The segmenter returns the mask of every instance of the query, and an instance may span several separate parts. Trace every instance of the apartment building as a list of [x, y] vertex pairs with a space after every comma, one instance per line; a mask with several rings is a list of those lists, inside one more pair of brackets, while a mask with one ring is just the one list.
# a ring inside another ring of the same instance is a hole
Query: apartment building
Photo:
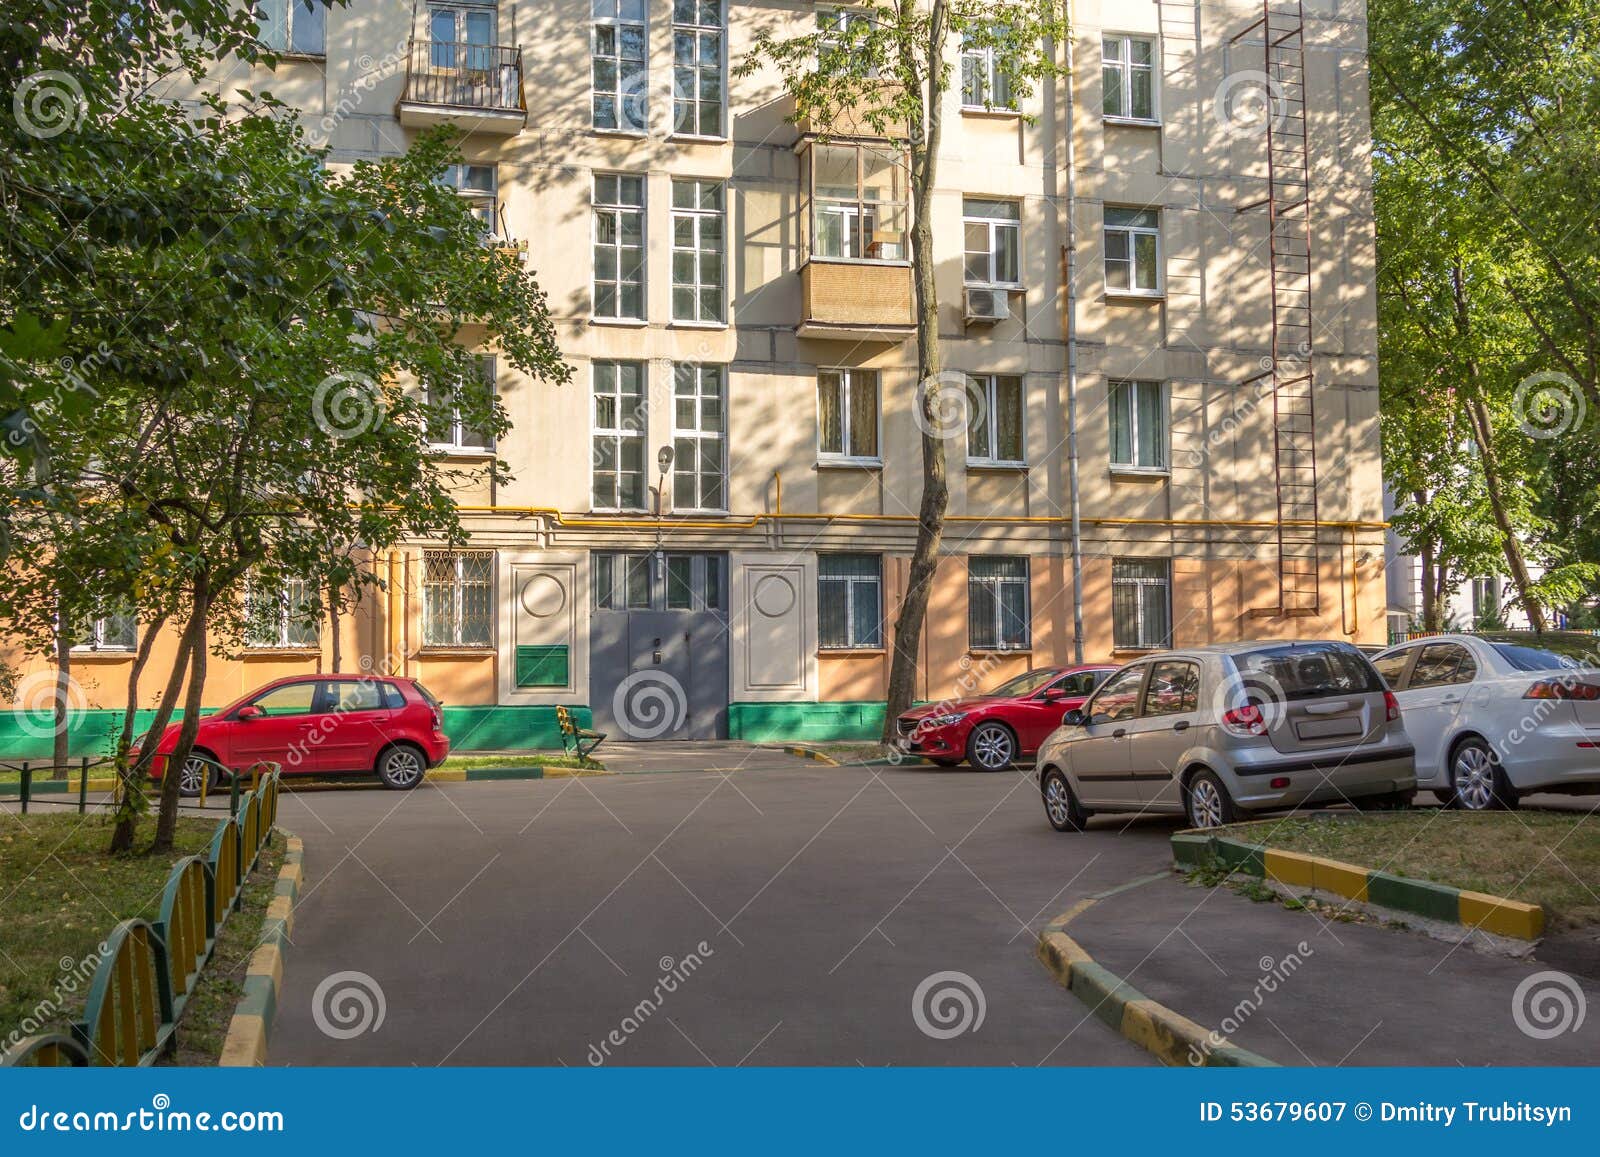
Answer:
[[[448, 175], [502, 243], [521, 247], [551, 302], [575, 379], [559, 389], [525, 381], [486, 352], [483, 370], [515, 424], [498, 447], [459, 427], [437, 431], [438, 445], [463, 466], [499, 454], [516, 480], [462, 492], [471, 546], [452, 555], [421, 541], [372, 560], [388, 591], [340, 623], [342, 663], [418, 676], [449, 705], [458, 747], [550, 744], [555, 704], [585, 706], [614, 737], [865, 738], [880, 727], [893, 620], [906, 583], [920, 482], [907, 174], [902, 143], [856, 125], [799, 124], [774, 72], [731, 76], [759, 32], [806, 31], [849, 12], [807, 0], [356, 1], [326, 13], [299, 0], [265, 0], [269, 30], [286, 54], [273, 74], [228, 76], [286, 100], [338, 165], [401, 151], [420, 129], [446, 121], [464, 130], [464, 163]], [[1385, 614], [1365, 18], [1362, 0], [1080, 0], [1073, 9], [1073, 76], [1012, 107], [984, 53], [961, 51], [945, 108], [934, 225], [943, 359], [963, 426], [949, 431], [950, 519], [923, 643], [919, 695], [940, 699], [1049, 663], [1129, 658], [1147, 649], [1253, 636], [1382, 640]], [[289, 590], [246, 654], [212, 664], [205, 700], [217, 706], [277, 675], [331, 668], [332, 627], [298, 620]], [[105, 623], [78, 668], [86, 708], [116, 707], [129, 625]]]

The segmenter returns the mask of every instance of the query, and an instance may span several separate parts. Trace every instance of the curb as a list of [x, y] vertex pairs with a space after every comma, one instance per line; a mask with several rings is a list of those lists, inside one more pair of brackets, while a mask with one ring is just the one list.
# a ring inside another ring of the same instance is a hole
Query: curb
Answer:
[[1083, 947], [1064, 932], [1065, 925], [1095, 903], [1098, 897], [1081, 901], [1041, 931], [1036, 955], [1063, 987], [1080, 999], [1098, 1019], [1171, 1067], [1196, 1067], [1194, 1057], [1199, 1054], [1205, 1067], [1278, 1067], [1276, 1063], [1213, 1034], [1198, 1023], [1155, 1001], [1095, 961]]
[[828, 766], [840, 766], [839, 761], [817, 750], [801, 746], [786, 746], [781, 749], [788, 754], [813, 760]]
[[1403, 877], [1317, 856], [1286, 851], [1195, 832], [1178, 832], [1171, 837], [1174, 860], [1181, 867], [1191, 868], [1220, 865], [1237, 872], [1272, 880], [1287, 886], [1327, 892], [1355, 901], [1520, 940], [1535, 941], [1544, 933], [1545, 913], [1541, 906], [1426, 881]]
[[[600, 776], [617, 774], [603, 767], [590, 768], [536, 766], [430, 770], [425, 773], [424, 782], [444, 783], [542, 779], [547, 778]], [[314, 782], [297, 783], [287, 778], [280, 784], [283, 792], [310, 791], [382, 786], [375, 778], [349, 777], [349, 782], [338, 782], [337, 777], [306, 776]], [[34, 782], [30, 788], [30, 795], [76, 794], [81, 789], [78, 781], [47, 780]], [[108, 793], [117, 789], [119, 783], [115, 778], [89, 779], [85, 792]], [[0, 783], [0, 798], [20, 797], [20, 783]], [[812, 758], [826, 759], [819, 754]]]
[[250, 959], [244, 983], [244, 993], [235, 1009], [218, 1063], [219, 1067], [252, 1067], [264, 1064], [282, 979], [284, 957], [291, 940], [294, 906], [303, 878], [303, 840], [287, 835], [284, 861], [264, 918], [259, 942]]

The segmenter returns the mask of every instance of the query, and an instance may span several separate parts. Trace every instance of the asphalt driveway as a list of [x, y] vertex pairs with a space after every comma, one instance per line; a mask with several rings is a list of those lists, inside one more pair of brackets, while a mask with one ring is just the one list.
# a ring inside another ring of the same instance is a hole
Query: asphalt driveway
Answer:
[[285, 794], [279, 823], [306, 839], [306, 877], [269, 1055], [274, 1064], [837, 1064], [1149, 1064], [1152, 1058], [1108, 1029], [1058, 987], [1032, 957], [1037, 930], [1076, 899], [1164, 868], [1175, 820], [1143, 819], [1124, 830], [1114, 819], [1081, 836], [1059, 836], [1047, 828], [1031, 776], [919, 768], [832, 768], [797, 761], [760, 769], [432, 786], [409, 793], [357, 792]]

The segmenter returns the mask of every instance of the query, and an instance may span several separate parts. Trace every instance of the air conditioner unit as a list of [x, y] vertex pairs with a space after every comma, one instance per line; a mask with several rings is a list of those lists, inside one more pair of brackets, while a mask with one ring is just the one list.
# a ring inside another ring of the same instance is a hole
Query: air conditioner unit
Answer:
[[1005, 289], [967, 288], [965, 292], [965, 313], [967, 323], [992, 324], [1010, 318], [1009, 293]]

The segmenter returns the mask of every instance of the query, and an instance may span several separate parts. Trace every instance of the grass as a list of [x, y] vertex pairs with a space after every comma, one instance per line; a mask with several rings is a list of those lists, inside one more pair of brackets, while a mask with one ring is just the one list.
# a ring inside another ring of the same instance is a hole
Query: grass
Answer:
[[1429, 809], [1345, 818], [1285, 818], [1232, 828], [1228, 834], [1260, 845], [1321, 856], [1392, 874], [1439, 883], [1544, 906], [1553, 932], [1600, 922], [1600, 818], [1582, 813], [1520, 811], [1477, 814]]
[[[0, 816], [0, 1035], [1, 1042], [37, 1011], [38, 1032], [63, 1027], [81, 1015], [93, 965], [82, 966], [120, 919], [157, 918], [163, 889], [173, 862], [205, 849], [220, 822], [214, 819], [179, 819], [174, 854], [107, 856], [112, 824], [108, 816], [65, 813], [20, 815], [5, 811]], [[140, 838], [148, 842], [154, 821], [150, 816], [140, 823]]]

